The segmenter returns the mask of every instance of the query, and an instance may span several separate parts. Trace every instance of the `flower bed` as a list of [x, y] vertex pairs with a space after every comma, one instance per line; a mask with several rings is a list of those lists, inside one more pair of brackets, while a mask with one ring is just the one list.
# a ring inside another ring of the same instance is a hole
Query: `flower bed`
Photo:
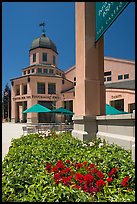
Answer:
[[96, 140], [91, 143], [82, 142], [78, 139], [74, 138], [68, 133], [63, 133], [58, 135], [55, 133], [51, 133], [46, 137], [44, 138], [37, 135], [28, 135], [12, 141], [12, 145], [7, 155], [4, 159], [2, 163], [2, 201], [13, 202], [75, 202], [135, 202], [135, 168], [134, 163], [131, 159], [131, 153], [123, 149], [116, 145], [109, 145], [99, 139]]

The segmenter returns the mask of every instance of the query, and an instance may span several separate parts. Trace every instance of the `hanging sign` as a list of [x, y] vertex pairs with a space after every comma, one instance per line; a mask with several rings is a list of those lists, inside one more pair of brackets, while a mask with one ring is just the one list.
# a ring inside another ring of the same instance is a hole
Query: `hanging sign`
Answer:
[[106, 31], [110, 26], [116, 19], [121, 13], [130, 2], [126, 2], [122, 1], [124, 2], [96, 2], [96, 43], [99, 39]]

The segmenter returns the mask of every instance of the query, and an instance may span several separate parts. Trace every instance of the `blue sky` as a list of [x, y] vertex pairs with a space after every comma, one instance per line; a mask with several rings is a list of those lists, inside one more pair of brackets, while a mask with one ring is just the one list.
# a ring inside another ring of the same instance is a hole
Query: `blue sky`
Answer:
[[[38, 24], [45, 21], [46, 25], [45, 29], [46, 31], [46, 35], [56, 44], [58, 51], [59, 55], [58, 57], [59, 61], [58, 68], [65, 70], [69, 68], [75, 64], [75, 2], [3, 2], [2, 5], [2, 89], [3, 91], [7, 82], [10, 86], [10, 79], [21, 76], [22, 69], [29, 65], [29, 51], [31, 44], [33, 40], [41, 35], [41, 29]], [[135, 3], [131, 2], [122, 13], [111, 26], [104, 35], [104, 56], [106, 56], [118, 58], [131, 60], [135, 60]]]

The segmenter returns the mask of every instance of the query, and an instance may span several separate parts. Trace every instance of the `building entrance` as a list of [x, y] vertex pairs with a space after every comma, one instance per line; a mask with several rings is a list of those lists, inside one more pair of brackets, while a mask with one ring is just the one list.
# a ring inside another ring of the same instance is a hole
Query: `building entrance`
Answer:
[[[38, 123], [51, 123], [49, 122], [54, 123], [55, 121], [55, 114], [53, 113], [38, 113]], [[45, 107], [50, 109], [51, 110], [55, 109], [56, 107], [56, 102], [54, 101], [38, 101], [38, 105], [39, 104]]]
[[110, 105], [115, 108], [121, 111], [124, 111], [124, 99], [119, 99], [121, 100], [115, 100], [110, 102]]
[[15, 122], [23, 122], [23, 123], [27, 122], [27, 114], [24, 114], [23, 111], [27, 109], [27, 101], [23, 101], [21, 102], [17, 102], [16, 105], [16, 110], [17, 110], [16, 114], [16, 118]]

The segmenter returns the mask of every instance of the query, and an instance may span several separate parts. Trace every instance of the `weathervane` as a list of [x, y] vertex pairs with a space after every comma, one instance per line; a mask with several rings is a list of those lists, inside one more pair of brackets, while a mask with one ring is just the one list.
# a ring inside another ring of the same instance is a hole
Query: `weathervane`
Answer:
[[42, 32], [45, 36], [45, 22], [41, 23], [38, 25], [44, 27], [42, 28]]

